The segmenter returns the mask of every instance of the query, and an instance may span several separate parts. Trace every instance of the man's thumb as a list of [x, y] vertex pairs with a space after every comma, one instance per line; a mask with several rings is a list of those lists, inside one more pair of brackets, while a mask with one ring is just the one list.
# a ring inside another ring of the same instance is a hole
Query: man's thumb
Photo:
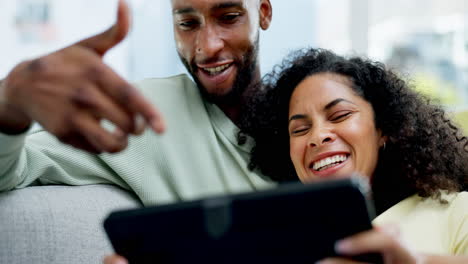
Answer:
[[128, 6], [125, 0], [119, 0], [118, 6], [117, 19], [116, 23], [110, 28], [104, 32], [84, 40], [83, 40], [77, 44], [95, 50], [101, 57], [109, 50], [121, 42], [127, 35], [129, 31], [130, 27], [130, 11]]

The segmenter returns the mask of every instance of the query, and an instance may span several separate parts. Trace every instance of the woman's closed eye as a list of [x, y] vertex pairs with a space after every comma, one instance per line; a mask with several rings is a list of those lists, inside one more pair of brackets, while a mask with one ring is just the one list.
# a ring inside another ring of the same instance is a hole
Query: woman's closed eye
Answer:
[[303, 126], [305, 125], [297, 127], [296, 127], [292, 129], [291, 130], [290, 134], [293, 135], [299, 135], [303, 134], [309, 130], [310, 126]]
[[351, 115], [353, 114], [353, 111], [345, 110], [341, 111], [338, 111], [331, 115], [329, 119], [334, 122], [337, 122], [342, 121], [346, 119]]

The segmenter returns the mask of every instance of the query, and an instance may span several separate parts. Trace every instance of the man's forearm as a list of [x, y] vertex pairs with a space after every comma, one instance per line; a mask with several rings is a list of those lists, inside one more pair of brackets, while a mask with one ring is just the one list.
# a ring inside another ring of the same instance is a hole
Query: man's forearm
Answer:
[[0, 133], [9, 134], [9, 135], [20, 134], [28, 130], [32, 122], [23, 114], [21, 112], [14, 109], [8, 103], [5, 98], [6, 89], [5, 84], [5, 80], [0, 80]]

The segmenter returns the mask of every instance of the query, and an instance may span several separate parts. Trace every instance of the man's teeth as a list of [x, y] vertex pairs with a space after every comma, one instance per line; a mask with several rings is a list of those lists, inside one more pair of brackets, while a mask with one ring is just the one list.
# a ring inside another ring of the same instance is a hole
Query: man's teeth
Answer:
[[202, 68], [206, 71], [210, 73], [210, 75], [214, 75], [218, 74], [228, 68], [231, 64], [226, 64], [221, 66], [209, 68]]
[[336, 165], [343, 162], [347, 159], [347, 155], [337, 155], [329, 157], [328, 157], [318, 161], [314, 162], [312, 167], [313, 169], [314, 170], [319, 171]]

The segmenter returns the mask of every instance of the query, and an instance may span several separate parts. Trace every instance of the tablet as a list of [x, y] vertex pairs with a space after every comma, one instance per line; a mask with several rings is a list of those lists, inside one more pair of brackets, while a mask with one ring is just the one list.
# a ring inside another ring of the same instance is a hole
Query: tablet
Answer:
[[[334, 241], [371, 228], [371, 221], [374, 217], [374, 211], [370, 200], [366, 198], [367, 187], [355, 177], [349, 179], [310, 184], [297, 183], [281, 185], [271, 190], [233, 195], [227, 195], [187, 202], [114, 212], [110, 214], [103, 225], [116, 253], [125, 257], [132, 263], [291, 263], [312, 263], [326, 257], [337, 256], [334, 250]], [[367, 254], [354, 259], [374, 263], [382, 263], [381, 255], [375, 254]]]

